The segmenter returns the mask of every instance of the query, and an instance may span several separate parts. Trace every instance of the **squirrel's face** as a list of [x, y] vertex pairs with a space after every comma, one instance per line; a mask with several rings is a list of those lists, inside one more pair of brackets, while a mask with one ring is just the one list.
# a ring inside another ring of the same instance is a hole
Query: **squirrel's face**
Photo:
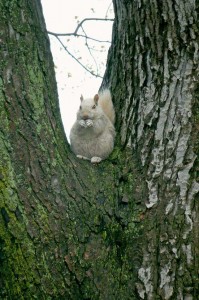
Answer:
[[96, 108], [96, 104], [90, 103], [92, 104], [84, 103], [86, 101], [82, 102], [79, 108], [79, 112], [78, 113], [81, 119], [85, 120], [89, 119], [93, 119], [96, 112], [97, 106]]
[[101, 108], [99, 106], [97, 101], [94, 101], [94, 99], [83, 99], [82, 97], [78, 113], [77, 114], [77, 118], [83, 120], [91, 119], [92, 120], [97, 118], [100, 114]]

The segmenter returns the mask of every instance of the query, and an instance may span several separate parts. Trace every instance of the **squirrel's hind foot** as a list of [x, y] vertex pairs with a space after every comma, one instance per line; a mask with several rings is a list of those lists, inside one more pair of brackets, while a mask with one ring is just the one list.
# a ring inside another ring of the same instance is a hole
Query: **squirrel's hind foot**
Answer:
[[80, 155], [76, 155], [76, 157], [80, 159], [87, 160], [91, 161], [91, 163], [98, 163], [102, 161], [102, 158], [98, 157], [95, 157], [95, 156], [91, 158], [91, 160], [88, 158], [84, 156]]
[[102, 158], [98, 157], [92, 157], [91, 159], [91, 163], [98, 163], [102, 161]]

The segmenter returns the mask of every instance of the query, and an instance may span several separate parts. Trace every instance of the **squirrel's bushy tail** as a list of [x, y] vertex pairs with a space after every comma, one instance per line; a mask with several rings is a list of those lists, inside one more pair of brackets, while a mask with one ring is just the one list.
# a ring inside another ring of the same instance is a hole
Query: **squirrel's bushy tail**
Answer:
[[99, 94], [99, 103], [102, 108], [104, 112], [113, 124], [115, 123], [115, 112], [110, 91], [107, 89], [102, 91]]

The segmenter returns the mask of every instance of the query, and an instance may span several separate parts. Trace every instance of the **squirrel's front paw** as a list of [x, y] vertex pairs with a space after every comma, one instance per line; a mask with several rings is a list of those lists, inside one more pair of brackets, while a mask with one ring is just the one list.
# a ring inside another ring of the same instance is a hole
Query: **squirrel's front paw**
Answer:
[[84, 120], [80, 120], [79, 123], [80, 126], [83, 127], [87, 127], [87, 125], [85, 121]]
[[92, 127], [93, 125], [93, 121], [91, 119], [87, 119], [86, 121], [86, 125], [89, 127]]
[[102, 161], [102, 158], [98, 157], [92, 157], [91, 159], [91, 163], [98, 163]]

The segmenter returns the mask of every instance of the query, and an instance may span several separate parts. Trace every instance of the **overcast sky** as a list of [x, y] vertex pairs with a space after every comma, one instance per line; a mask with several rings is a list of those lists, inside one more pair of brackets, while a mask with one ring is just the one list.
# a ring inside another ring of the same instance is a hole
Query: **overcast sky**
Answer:
[[[67, 136], [76, 117], [76, 112], [79, 106], [79, 99], [81, 94], [87, 97], [92, 96], [97, 93], [101, 83], [101, 79], [94, 77], [87, 72], [70, 57], [54, 37], [50, 37], [51, 43], [51, 52], [52, 50], [55, 66], [56, 76], [58, 87], [59, 99], [62, 118], [64, 126]], [[85, 18], [104, 18], [111, 4], [111, 0], [75, 0], [71, 1], [63, 0], [41, 0], [45, 19], [48, 31], [59, 33], [66, 33], [73, 32], [77, 26], [77, 22]], [[75, 38], [65, 37], [61, 39], [67, 45], [69, 50], [83, 63], [87, 66], [91, 66], [95, 69], [95, 63], [90, 55], [86, 46], [85, 45], [85, 39], [81, 38]], [[91, 21], [83, 23], [84, 28], [89, 36], [100, 40], [111, 40], [112, 22]], [[96, 61], [99, 62], [99, 70], [102, 76], [103, 76], [106, 64], [107, 52], [110, 44], [100, 43], [90, 44], [91, 47], [95, 49], [93, 53]], [[112, 10], [109, 9], [108, 17], [113, 18]]]

